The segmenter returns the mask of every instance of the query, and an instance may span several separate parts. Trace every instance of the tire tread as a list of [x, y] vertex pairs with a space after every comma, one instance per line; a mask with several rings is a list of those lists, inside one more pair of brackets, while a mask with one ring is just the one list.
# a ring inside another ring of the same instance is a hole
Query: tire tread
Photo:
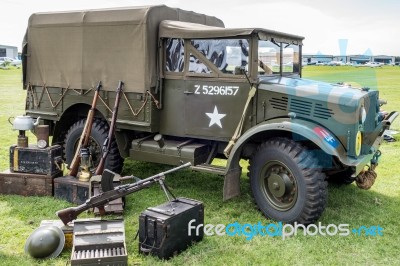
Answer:
[[[248, 170], [248, 176], [253, 179], [252, 174], [255, 170], [255, 165], [252, 163], [255, 159], [262, 151], [274, 146], [281, 150], [290, 156], [293, 161], [298, 165], [303, 174], [306, 187], [306, 194], [304, 206], [300, 215], [284, 222], [291, 223], [298, 222], [296, 223], [307, 224], [314, 223], [322, 214], [325, 208], [327, 200], [327, 184], [325, 175], [318, 166], [318, 160], [300, 144], [292, 140], [284, 138], [275, 138], [265, 142], [260, 145], [250, 158], [250, 162]], [[263, 213], [269, 218], [276, 219], [275, 217], [270, 217], [268, 213]]]

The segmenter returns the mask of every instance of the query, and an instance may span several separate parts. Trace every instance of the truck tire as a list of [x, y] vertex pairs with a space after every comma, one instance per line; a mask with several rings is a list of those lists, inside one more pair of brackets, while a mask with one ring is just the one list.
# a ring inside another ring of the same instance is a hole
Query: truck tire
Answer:
[[[89, 142], [89, 147], [92, 158], [93, 165], [93, 169], [97, 166], [100, 161], [102, 154], [102, 146], [108, 135], [109, 127], [107, 123], [103, 120], [95, 119], [92, 126], [91, 135]], [[84, 127], [86, 119], [82, 119], [73, 124], [68, 131], [66, 135], [64, 143], [64, 147], [66, 163], [69, 165], [72, 160]], [[115, 138], [112, 142], [111, 148], [107, 157], [105, 164], [105, 169], [108, 169], [119, 174], [122, 170], [123, 162], [122, 156], [121, 158]]]
[[317, 160], [301, 145], [291, 140], [283, 138], [275, 138], [261, 144], [250, 160], [249, 174], [252, 192], [255, 200], [259, 208], [266, 217], [287, 223], [292, 223], [296, 222], [306, 225], [315, 222], [321, 215], [325, 208], [327, 196], [327, 186], [326, 177], [318, 166]]

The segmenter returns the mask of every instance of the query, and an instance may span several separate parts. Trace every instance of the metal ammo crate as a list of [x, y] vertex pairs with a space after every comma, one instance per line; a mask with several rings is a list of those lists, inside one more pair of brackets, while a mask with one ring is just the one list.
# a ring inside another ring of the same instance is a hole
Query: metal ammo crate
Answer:
[[76, 220], [74, 223], [74, 234], [73, 247], [71, 257], [71, 265], [127, 265], [127, 253], [125, 239], [124, 221], [122, 219], [108, 220], [88, 219], [90, 220]]

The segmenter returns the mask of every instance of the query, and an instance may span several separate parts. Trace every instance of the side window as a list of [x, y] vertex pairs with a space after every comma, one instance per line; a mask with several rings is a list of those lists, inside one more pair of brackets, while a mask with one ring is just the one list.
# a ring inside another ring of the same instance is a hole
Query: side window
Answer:
[[183, 72], [184, 68], [184, 40], [182, 39], [167, 39], [165, 45], [166, 49], [165, 53], [166, 57], [166, 61], [165, 70], [168, 72]]
[[199, 59], [194, 55], [191, 53], [190, 52], [190, 57], [189, 72], [194, 73], [212, 73], [212, 70], [211, 70]]
[[290, 45], [284, 44], [283, 49], [283, 70], [281, 71], [285, 72], [294, 73], [298, 73], [299, 71], [299, 46], [297, 45]]
[[259, 40], [258, 55], [258, 71], [260, 75], [280, 74], [280, 72], [289, 74], [294, 73], [300, 73], [299, 64], [300, 59], [299, 56], [299, 45], [295, 45], [281, 42], [282, 43], [278, 43], [271, 41]]
[[258, 61], [259, 66], [258, 71], [261, 74], [267, 74], [278, 73], [280, 70], [280, 48], [277, 44], [270, 41], [259, 40], [258, 59], [259, 63]]
[[[247, 39], [196, 39], [191, 41], [192, 46], [206, 58], [208, 62], [212, 64], [223, 73], [228, 74], [235, 74], [235, 67], [246, 67], [248, 63], [249, 51], [249, 43]], [[194, 55], [190, 53], [190, 62], [189, 71], [193, 73], [212, 73], [212, 71], [198, 58]]]

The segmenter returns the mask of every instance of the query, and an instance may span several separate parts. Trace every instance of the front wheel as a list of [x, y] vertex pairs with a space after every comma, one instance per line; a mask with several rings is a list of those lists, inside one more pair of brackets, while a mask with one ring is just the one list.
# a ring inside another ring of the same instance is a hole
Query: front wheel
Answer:
[[281, 138], [277, 138], [268, 141], [260, 145], [258, 149], [252, 157], [250, 163], [249, 173], [252, 192], [255, 200], [259, 208], [266, 217], [276, 220], [288, 223], [294, 223], [309, 224], [315, 222], [321, 215], [325, 207], [327, 196], [327, 188], [326, 177], [318, 166], [317, 160], [301, 145], [291, 140]]

